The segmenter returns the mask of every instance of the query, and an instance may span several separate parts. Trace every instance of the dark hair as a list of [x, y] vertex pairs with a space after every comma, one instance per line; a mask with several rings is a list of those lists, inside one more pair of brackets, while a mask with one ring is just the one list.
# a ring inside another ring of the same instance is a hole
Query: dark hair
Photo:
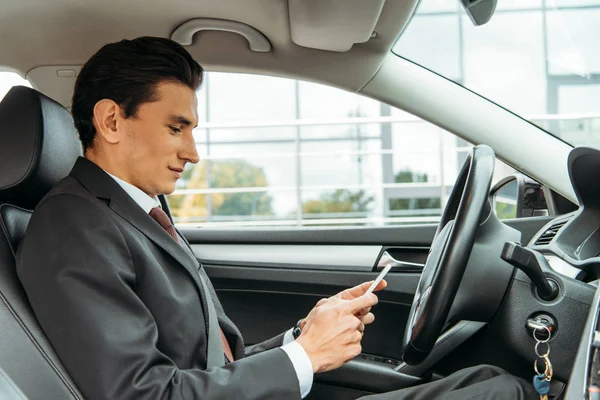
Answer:
[[103, 99], [112, 99], [122, 108], [125, 118], [135, 117], [140, 105], [158, 100], [156, 88], [158, 84], [166, 82], [179, 82], [196, 91], [202, 82], [203, 69], [180, 44], [168, 39], [155, 37], [141, 37], [133, 40], [125, 40], [105, 45], [86, 62], [76, 80], [72, 101], [72, 115], [82, 143], [84, 151], [92, 146], [96, 133], [93, 123], [93, 111], [97, 102]]

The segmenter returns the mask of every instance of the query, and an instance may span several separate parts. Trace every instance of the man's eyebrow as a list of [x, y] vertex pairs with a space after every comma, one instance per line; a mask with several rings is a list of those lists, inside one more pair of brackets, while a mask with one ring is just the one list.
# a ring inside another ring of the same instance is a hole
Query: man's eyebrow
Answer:
[[[174, 123], [181, 124], [187, 127], [192, 125], [192, 122], [188, 119], [185, 117], [181, 115], [170, 115], [169, 118], [170, 121]], [[193, 127], [197, 127], [197, 125]]]

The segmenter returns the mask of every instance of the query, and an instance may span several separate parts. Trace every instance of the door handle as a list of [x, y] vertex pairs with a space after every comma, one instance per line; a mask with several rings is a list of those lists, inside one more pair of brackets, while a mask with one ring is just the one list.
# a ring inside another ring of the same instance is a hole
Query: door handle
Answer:
[[392, 265], [390, 272], [421, 272], [425, 266], [424, 264], [397, 260], [387, 251], [384, 251], [380, 258], [376, 267], [376, 271], [380, 271], [388, 265]]

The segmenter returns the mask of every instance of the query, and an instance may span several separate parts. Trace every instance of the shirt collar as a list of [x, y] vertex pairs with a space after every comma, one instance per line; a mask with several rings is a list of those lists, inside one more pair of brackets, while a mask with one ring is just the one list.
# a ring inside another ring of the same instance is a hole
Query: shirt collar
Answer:
[[143, 212], [149, 213], [153, 208], [157, 207], [161, 207], [160, 203], [157, 197], [151, 197], [147, 194], [137, 187], [109, 173], [105, 171], [108, 175], [112, 177], [135, 202], [137, 204], [145, 211]]

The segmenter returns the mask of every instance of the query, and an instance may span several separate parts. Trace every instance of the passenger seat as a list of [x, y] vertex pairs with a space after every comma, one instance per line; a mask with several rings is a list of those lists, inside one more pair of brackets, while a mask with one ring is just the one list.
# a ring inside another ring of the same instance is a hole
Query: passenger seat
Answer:
[[[55, 400], [84, 399], [66, 371], [38, 323], [16, 274], [15, 257], [17, 248], [23, 237], [33, 209], [52, 186], [69, 173], [76, 159], [81, 153], [81, 148], [71, 116], [65, 108], [51, 99], [30, 88], [19, 86], [12, 88], [0, 103], [0, 367], [30, 400]], [[0, 385], [0, 398], [4, 399], [4, 387]]]

